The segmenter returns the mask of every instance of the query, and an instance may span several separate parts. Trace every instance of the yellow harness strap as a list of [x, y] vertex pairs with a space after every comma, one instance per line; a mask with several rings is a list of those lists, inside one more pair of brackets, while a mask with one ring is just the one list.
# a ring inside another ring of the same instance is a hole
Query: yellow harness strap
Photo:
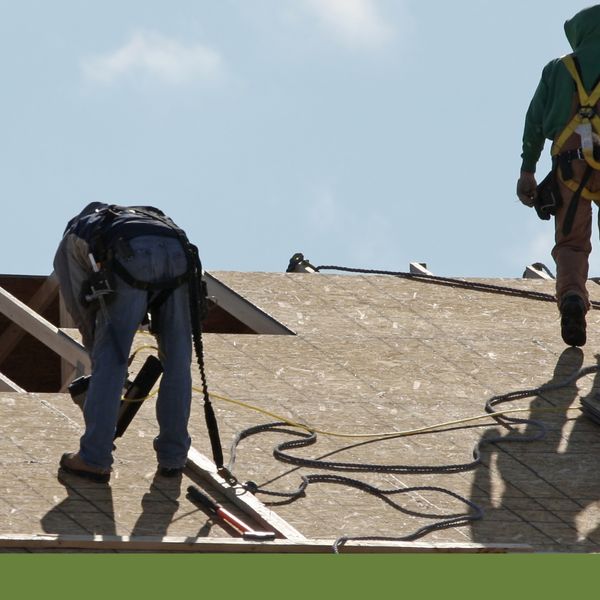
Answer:
[[[595, 106], [600, 100], [600, 83], [598, 83], [592, 92], [588, 94], [580, 77], [572, 55], [566, 55], [561, 59], [576, 84], [580, 107], [553, 144], [551, 152], [552, 156], [558, 155], [566, 142], [574, 133], [580, 136], [583, 156], [587, 164], [595, 170], [600, 170], [600, 162], [594, 158], [594, 148], [593, 133], [600, 134], [600, 117], [595, 112]], [[600, 192], [590, 192], [586, 187], [581, 191], [581, 196], [589, 200], [600, 201]], [[576, 191], [579, 187], [577, 183], [571, 180], [564, 181], [561, 176], [561, 181], [572, 191]]]

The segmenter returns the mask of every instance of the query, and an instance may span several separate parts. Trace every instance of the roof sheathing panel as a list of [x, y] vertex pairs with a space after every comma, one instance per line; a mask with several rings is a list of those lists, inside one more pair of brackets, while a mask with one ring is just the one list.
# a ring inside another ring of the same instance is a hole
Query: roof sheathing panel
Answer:
[[[589, 341], [584, 351], [566, 350], [560, 338], [556, 307], [549, 303], [452, 288], [390, 277], [307, 274], [218, 273], [219, 279], [298, 333], [294, 336], [205, 335], [206, 362], [210, 392], [253, 404], [271, 412], [327, 430], [373, 432], [409, 429], [481, 414], [487, 397], [559, 380], [583, 365], [596, 364], [593, 352], [600, 342], [598, 312], [589, 313]], [[600, 494], [595, 475], [600, 454], [600, 429], [573, 413], [543, 413], [549, 432], [544, 440], [529, 444], [505, 444], [485, 447], [484, 464], [473, 471], [449, 475], [421, 475], [358, 473], [350, 476], [382, 487], [440, 485], [482, 504], [487, 516], [473, 526], [437, 531], [422, 540], [435, 542], [526, 543], [543, 550], [597, 550], [597, 504]], [[54, 478], [60, 453], [74, 448], [81, 429], [81, 417], [66, 395], [0, 395], [3, 469], [0, 510], [6, 512], [2, 533], [21, 533], [28, 522], [31, 533], [41, 532], [50, 517], [83, 505]], [[111, 484], [116, 535], [126, 535], [142, 519], [144, 530], [176, 535], [210, 534], [207, 518], [184, 498], [185, 490], [166, 490], [166, 507], [156, 502], [151, 443], [155, 430], [152, 401], [147, 401], [118, 446], [115, 465], [118, 475]], [[394, 509], [371, 495], [334, 484], [310, 484], [305, 497], [274, 509], [308, 538], [334, 538], [340, 535], [404, 535], [432, 521]], [[469, 462], [474, 444], [496, 427], [487, 425], [357, 446], [358, 441], [320, 436], [316, 446], [296, 451], [301, 456], [321, 456], [335, 451], [336, 460], [411, 464], [437, 464]], [[297, 489], [301, 475], [316, 471], [278, 463], [271, 455], [273, 444], [290, 438], [270, 432], [242, 442], [233, 471], [242, 482], [249, 479], [274, 489]], [[229, 443], [240, 429], [273, 419], [215, 398], [215, 405], [227, 461]], [[464, 512], [464, 506], [432, 490], [395, 497], [404, 511]], [[536, 398], [512, 402], [510, 406], [569, 406], [598, 387], [591, 376], [574, 386]], [[191, 423], [194, 446], [210, 457], [199, 395], [195, 400]], [[91, 529], [95, 519], [105, 529], [100, 500], [91, 506], [86, 498], [85, 528]], [[553, 282], [509, 280], [506, 285], [551, 293]], [[590, 284], [590, 294], [598, 296], [597, 285]], [[142, 335], [137, 339], [140, 345], [149, 341]]]

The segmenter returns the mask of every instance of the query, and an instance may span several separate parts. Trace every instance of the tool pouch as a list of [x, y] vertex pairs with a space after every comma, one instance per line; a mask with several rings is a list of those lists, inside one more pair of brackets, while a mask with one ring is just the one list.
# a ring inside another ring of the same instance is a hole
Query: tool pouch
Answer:
[[85, 402], [86, 396], [90, 381], [91, 375], [85, 375], [77, 378], [70, 383], [68, 387], [68, 391], [74, 403], [78, 405], [82, 411]]
[[543, 179], [537, 187], [537, 194], [534, 207], [539, 218], [543, 220], [549, 220], [551, 216], [556, 214], [557, 210], [562, 206], [562, 198], [556, 176], [556, 168], [553, 167], [549, 174]]
[[83, 306], [88, 306], [93, 305], [98, 302], [99, 297], [103, 297], [106, 303], [111, 300], [114, 293], [114, 282], [112, 274], [103, 269], [91, 274], [89, 278], [83, 283], [80, 296], [80, 301]]

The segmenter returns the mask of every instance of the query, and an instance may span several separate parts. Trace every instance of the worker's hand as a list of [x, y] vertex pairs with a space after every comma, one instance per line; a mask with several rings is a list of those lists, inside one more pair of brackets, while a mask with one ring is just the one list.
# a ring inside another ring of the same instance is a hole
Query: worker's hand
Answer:
[[531, 207], [534, 205], [537, 193], [537, 183], [534, 174], [522, 170], [517, 185], [517, 195], [520, 201], [525, 205]]

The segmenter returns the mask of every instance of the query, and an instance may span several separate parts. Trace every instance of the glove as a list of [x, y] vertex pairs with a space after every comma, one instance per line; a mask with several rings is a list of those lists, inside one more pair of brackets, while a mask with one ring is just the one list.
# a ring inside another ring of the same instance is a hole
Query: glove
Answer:
[[529, 207], [534, 206], [537, 193], [537, 185], [534, 174], [529, 172], [521, 171], [520, 177], [517, 183], [517, 187], [516, 192], [519, 199], [523, 204]]

